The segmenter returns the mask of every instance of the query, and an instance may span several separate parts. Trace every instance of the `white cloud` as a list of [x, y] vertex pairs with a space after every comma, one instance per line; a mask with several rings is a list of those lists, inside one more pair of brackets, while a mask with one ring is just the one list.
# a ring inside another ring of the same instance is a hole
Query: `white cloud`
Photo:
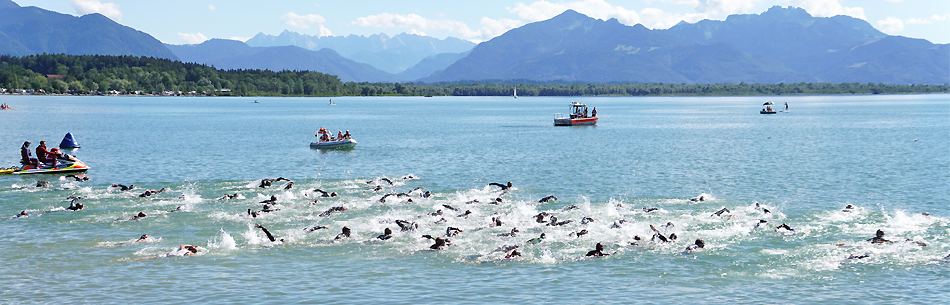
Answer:
[[319, 37], [330, 36], [332, 36], [332, 32], [323, 25], [321, 23], [319, 26]]
[[113, 3], [103, 3], [97, 0], [70, 0], [71, 5], [74, 7], [79, 14], [83, 15], [95, 13], [99, 13], [115, 21], [122, 21], [122, 14], [117, 4]]
[[209, 10], [214, 11], [216, 10], [216, 7], [213, 5], [209, 5], [208, 8]]
[[436, 20], [429, 19], [416, 14], [411, 14], [403, 15], [386, 13], [357, 18], [352, 24], [360, 26], [371, 27], [408, 29], [410, 33], [424, 35], [426, 30], [444, 30], [454, 32], [468, 39], [479, 41], [489, 39], [502, 34], [511, 29], [519, 26], [523, 23], [517, 20], [503, 19], [496, 20], [485, 17], [481, 19], [481, 29], [474, 30], [464, 23], [460, 21], [444, 19]]
[[804, 9], [812, 15], [818, 17], [830, 17], [838, 15], [847, 15], [852, 17], [866, 20], [866, 18], [863, 7], [844, 7], [838, 2], [841, 0], [787, 0], [791, 3]]
[[182, 41], [186, 44], [199, 44], [209, 39], [204, 35], [200, 33], [177, 33], [181, 41]]
[[553, 3], [542, 0], [526, 5], [523, 3], [516, 3], [514, 7], [507, 8], [509, 12], [517, 14], [522, 19], [531, 22], [545, 20], [549, 19], [560, 14], [566, 10], [571, 9], [591, 17], [599, 19], [604, 19], [617, 18], [622, 24], [633, 25], [641, 22], [640, 15], [634, 10], [628, 10], [620, 6], [614, 6], [603, 0], [587, 0], [563, 3]]
[[702, 13], [727, 15], [740, 13], [744, 13], [755, 6], [755, 3], [761, 0], [698, 0], [698, 5], [695, 7], [696, 11]]
[[904, 27], [903, 22], [899, 18], [893, 17], [887, 17], [886, 19], [877, 21], [878, 26], [883, 32], [890, 33], [902, 31]]
[[947, 19], [950, 18], [950, 15], [945, 15], [933, 14], [931, 17], [932, 20], [937, 21], [942, 21]]
[[921, 18], [911, 18], [907, 20], [906, 23], [911, 24], [932, 24], [932, 20], [931, 19]]
[[325, 22], [325, 20], [322, 16], [313, 14], [303, 15], [297, 15], [294, 11], [286, 14], [281, 17], [281, 21], [290, 26], [305, 29], [309, 29], [311, 24], [321, 24]]

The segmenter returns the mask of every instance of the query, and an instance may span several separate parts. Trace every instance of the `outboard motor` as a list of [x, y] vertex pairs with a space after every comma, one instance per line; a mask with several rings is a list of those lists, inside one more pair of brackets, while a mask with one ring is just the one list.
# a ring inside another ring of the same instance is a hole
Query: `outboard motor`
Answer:
[[63, 149], [72, 148], [80, 148], [80, 146], [71, 133], [67, 133], [62, 141], [59, 146], [59, 147]]

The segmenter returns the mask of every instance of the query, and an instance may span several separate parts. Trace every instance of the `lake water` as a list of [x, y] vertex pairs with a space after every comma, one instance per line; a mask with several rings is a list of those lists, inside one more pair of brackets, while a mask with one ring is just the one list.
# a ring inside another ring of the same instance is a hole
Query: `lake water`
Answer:
[[[334, 107], [324, 98], [255, 98], [213, 98], [0, 96], [14, 111], [0, 111], [0, 167], [18, 164], [21, 143], [45, 140], [54, 147], [69, 131], [83, 147], [70, 152], [90, 166], [88, 182], [72, 182], [58, 175], [0, 176], [0, 288], [0, 303], [74, 303], [78, 302], [363, 303], [381, 301], [401, 303], [726, 303], [868, 303], [929, 302], [950, 297], [950, 198], [950, 95], [780, 97], [625, 97], [527, 98], [483, 97], [333, 98]], [[350, 131], [359, 144], [350, 151], [319, 151], [307, 147], [319, 127]], [[600, 122], [594, 127], [554, 127], [554, 113], [566, 113], [571, 101], [584, 102], [598, 110]], [[447, 226], [463, 229], [443, 251], [427, 250], [433, 242], [421, 235], [444, 236]], [[790, 112], [758, 115], [764, 100], [790, 104]], [[184, 244], [199, 245], [198, 255], [161, 257]], [[551, 227], [534, 219], [541, 211], [572, 223]], [[650, 225], [680, 238], [670, 243], [652, 241]], [[384, 194], [406, 192], [422, 186], [433, 196], [389, 197], [381, 203]], [[612, 256], [592, 259], [583, 257], [599, 241]], [[249, 216], [274, 194], [278, 211]], [[64, 211], [69, 196], [82, 196], [82, 211]], [[288, 191], [284, 180], [259, 189], [260, 179], [280, 177], [295, 182]], [[505, 260], [504, 246], [520, 246], [521, 257]], [[893, 244], [867, 243], [879, 228]], [[395, 219], [418, 223], [415, 231], [400, 231]], [[698, 238], [707, 244], [700, 252], [683, 253]], [[514, 187], [506, 193], [487, 183], [510, 181]], [[354, 231], [349, 239], [333, 240], [344, 225]], [[392, 240], [374, 240], [386, 227], [395, 230]], [[254, 223], [262, 225], [284, 243], [271, 242]], [[108, 187], [114, 183], [137, 186], [126, 193]], [[338, 205], [347, 209], [324, 218], [319, 214]], [[151, 197], [138, 197], [145, 189], [168, 189]], [[313, 189], [339, 193], [339, 197], [321, 198]], [[547, 236], [540, 244], [524, 244], [543, 233]], [[514, 237], [497, 236], [516, 227], [520, 232]], [[557, 202], [537, 203], [547, 195], [557, 196]], [[328, 229], [308, 233], [303, 229], [327, 225]], [[35, 187], [37, 180], [52, 181], [50, 187]], [[774, 229], [785, 222], [796, 232]], [[769, 221], [765, 229], [753, 229], [760, 220]], [[142, 233], [153, 237], [143, 242], [134, 242]], [[236, 199], [216, 200], [226, 194], [239, 194]], [[31, 217], [11, 217], [25, 209]], [[139, 211], [149, 216], [129, 221]], [[503, 203], [487, 204], [498, 196]], [[504, 224], [492, 227], [494, 217]]]

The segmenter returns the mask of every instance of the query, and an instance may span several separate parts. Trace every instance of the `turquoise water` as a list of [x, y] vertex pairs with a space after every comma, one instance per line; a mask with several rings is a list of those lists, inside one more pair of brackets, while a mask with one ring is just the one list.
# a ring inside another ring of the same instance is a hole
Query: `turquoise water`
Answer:
[[[433, 98], [334, 98], [334, 107], [324, 98], [256, 98], [190, 98], [62, 97], [0, 96], [17, 110], [0, 112], [0, 167], [16, 165], [22, 141], [57, 143], [70, 131], [84, 147], [70, 152], [92, 167], [88, 182], [72, 182], [60, 176], [0, 176], [0, 255], [4, 256], [0, 280], [2, 302], [261, 302], [348, 303], [382, 301], [402, 303], [627, 303], [692, 302], [801, 303], [824, 302], [873, 303], [920, 302], [946, 298], [950, 266], [944, 259], [950, 252], [950, 95], [911, 95], [907, 96], [574, 98], [439, 97]], [[601, 120], [595, 127], [553, 127], [554, 113], [565, 113], [571, 100], [597, 107]], [[359, 143], [352, 151], [318, 151], [307, 146], [320, 126], [334, 131], [349, 129]], [[432, 242], [420, 235], [442, 236], [449, 225], [463, 230], [444, 251], [428, 251]], [[659, 230], [680, 236], [674, 243], [651, 242], [651, 226], [670, 222], [675, 226]], [[541, 244], [521, 245], [521, 258], [505, 259], [500, 247], [522, 244], [542, 233], [548, 236]], [[278, 211], [251, 218], [246, 212], [276, 194]], [[789, 104], [791, 112], [760, 116], [760, 105], [765, 100]], [[183, 243], [201, 247], [197, 256], [159, 258]], [[534, 216], [543, 211], [573, 223], [554, 227], [535, 222]], [[405, 192], [422, 186], [434, 196], [390, 197], [380, 203], [384, 193]], [[69, 196], [82, 196], [85, 210], [64, 211]], [[584, 259], [597, 242], [604, 243], [608, 257]], [[260, 179], [279, 177], [295, 181], [290, 190], [284, 181], [259, 189]], [[880, 228], [894, 244], [864, 243]], [[400, 232], [396, 219], [419, 223], [417, 231]], [[285, 243], [270, 242], [254, 224], [259, 222]], [[682, 251], [698, 237], [707, 247], [693, 254]], [[506, 194], [486, 183], [509, 181], [515, 186]], [[396, 232], [390, 241], [374, 240], [387, 226]], [[351, 238], [333, 241], [344, 225], [353, 229]], [[325, 218], [318, 215], [336, 205], [348, 209]], [[168, 189], [147, 199], [137, 196], [147, 189]], [[108, 187], [115, 183], [137, 186], [125, 193]], [[783, 222], [796, 229], [795, 234], [773, 230]], [[332, 198], [319, 198], [316, 188], [341, 194]], [[515, 227], [521, 230], [516, 237], [497, 237]], [[769, 221], [769, 229], [752, 229], [760, 219]], [[52, 181], [50, 188], [35, 188], [36, 180]], [[537, 200], [550, 194], [560, 199], [542, 204]], [[319, 225], [329, 227], [308, 234], [303, 229]], [[126, 221], [141, 210], [148, 218]], [[498, 196], [504, 200], [499, 206], [486, 203]], [[576, 238], [569, 233], [587, 229], [589, 233]], [[841, 211], [848, 203], [857, 207], [852, 213]], [[217, 200], [220, 196], [237, 193], [236, 199]], [[134, 242], [142, 234], [153, 236], [145, 242]], [[12, 218], [24, 209], [31, 217]], [[504, 224], [490, 227], [496, 216]], [[635, 235], [646, 239], [632, 246]], [[724, 207], [731, 212], [711, 215]], [[703, 195], [703, 203], [688, 200]]]

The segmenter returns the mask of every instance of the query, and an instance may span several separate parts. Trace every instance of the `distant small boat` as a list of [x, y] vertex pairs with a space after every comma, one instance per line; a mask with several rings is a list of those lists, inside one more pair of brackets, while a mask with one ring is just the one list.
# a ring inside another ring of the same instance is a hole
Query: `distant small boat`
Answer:
[[336, 105], [334, 102], [333, 103], [331, 98], [328, 105]]
[[772, 110], [771, 105], [774, 105], [774, 103], [770, 101], [768, 101], [766, 102], [762, 105], [766, 107], [761, 110], [760, 109], [760, 114], [774, 114], [778, 113], [773, 108]]
[[595, 115], [588, 117], [587, 114], [587, 106], [584, 104], [576, 102], [572, 102], [570, 105], [571, 109], [571, 114], [567, 117], [561, 117], [559, 113], [555, 114], [554, 125], [557, 126], [566, 126], [589, 125], [596, 125], [599, 118]]
[[311, 148], [324, 149], [340, 149], [351, 148], [356, 146], [357, 142], [352, 139], [344, 139], [340, 140], [321, 142], [312, 142], [310, 145]]
[[514, 99], [515, 98], [519, 97], [517, 95], [517, 88], [514, 88], [513, 95]]

